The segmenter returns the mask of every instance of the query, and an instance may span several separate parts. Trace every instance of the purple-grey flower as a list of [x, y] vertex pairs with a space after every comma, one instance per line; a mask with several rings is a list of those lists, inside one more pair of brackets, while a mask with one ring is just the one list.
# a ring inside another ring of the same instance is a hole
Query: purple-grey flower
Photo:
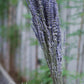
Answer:
[[61, 35], [59, 23], [58, 12], [58, 7], [56, 1], [57, 0], [27, 0], [29, 1], [25, 0], [30, 3], [28, 5], [32, 15], [33, 27], [33, 29], [37, 38], [38, 39], [40, 44], [41, 44], [42, 49], [43, 49], [46, 60], [51, 72], [54, 83], [55, 84], [62, 84], [60, 80], [60, 82], [57, 82], [57, 79], [61, 78], [62, 66], [62, 61], [61, 46]]

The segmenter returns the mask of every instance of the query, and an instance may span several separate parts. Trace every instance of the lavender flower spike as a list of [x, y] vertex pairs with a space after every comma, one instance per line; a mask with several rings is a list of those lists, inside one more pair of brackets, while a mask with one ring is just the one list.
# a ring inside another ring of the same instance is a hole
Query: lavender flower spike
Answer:
[[37, 38], [38, 39], [40, 44], [41, 44], [42, 50], [43, 48], [44, 53], [48, 66], [50, 70], [53, 81], [53, 84], [62, 84], [62, 56], [61, 52], [62, 54], [61, 49], [61, 35], [59, 23], [58, 12], [58, 7], [56, 1], [57, 0], [26, 0], [27, 3], [32, 15], [33, 27], [33, 29]]

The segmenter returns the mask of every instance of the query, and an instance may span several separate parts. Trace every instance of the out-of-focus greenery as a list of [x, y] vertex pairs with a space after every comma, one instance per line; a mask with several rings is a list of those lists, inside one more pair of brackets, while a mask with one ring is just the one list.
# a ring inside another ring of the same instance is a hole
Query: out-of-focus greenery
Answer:
[[[33, 72], [34, 73], [30, 74], [32, 79], [30, 80], [26, 83], [23, 84], [52, 84], [52, 81], [49, 69], [47, 65], [43, 59], [42, 64], [40, 67], [39, 69], [38, 67], [38, 74], [37, 71], [33, 71]], [[62, 72], [63, 77], [65, 74], [69, 79], [69, 84], [71, 84], [73, 80], [78, 79], [76, 78], [80, 78], [82, 84], [84, 82], [82, 80], [84, 76], [84, 72], [83, 74], [79, 74], [75, 75], [75, 72], [71, 72], [67, 70], [63, 69], [63, 74]], [[37, 73], [37, 75], [34, 74]]]
[[18, 38], [20, 37], [19, 31], [18, 33], [19, 29], [19, 26], [15, 25], [11, 25], [13, 26], [9, 27], [9, 30], [7, 27], [3, 26], [0, 28], [0, 36], [2, 36], [6, 41], [8, 38], [11, 44], [11, 47], [13, 45], [17, 47], [19, 43], [18, 44], [19, 40]]
[[[52, 81], [50, 71], [45, 61], [46, 60], [42, 60], [42, 65], [41, 65], [39, 69], [38, 67], [38, 72], [34, 70], [33, 73], [30, 73], [31, 80], [30, 80], [26, 83], [22, 83], [25, 84], [53, 84]], [[75, 72], [69, 72], [71, 71], [64, 69], [66, 68], [63, 68], [63, 72], [62, 75], [65, 76], [66, 74], [67, 78], [68, 76], [69, 82], [68, 84], [72, 84], [72, 81], [78, 78], [80, 78], [80, 82], [82, 82], [80, 84], [84, 82], [82, 80], [84, 76], [84, 73], [75, 75]], [[34, 74], [38, 73], [37, 74], [37, 75]], [[73, 60], [73, 59], [72, 58], [72, 60]]]
[[9, 0], [12, 5], [17, 5], [18, 4], [18, 0]]
[[[52, 79], [51, 78], [50, 71], [45, 61], [43, 59], [42, 64], [38, 69], [38, 71], [33, 71], [33, 73], [31, 75], [31, 80], [29, 80], [27, 84], [52, 84]], [[25, 83], [24, 82], [24, 84], [25, 84]]]
[[8, 4], [8, 0], [4, 1], [5, 0], [0, 0], [0, 16], [1, 18], [5, 16], [3, 16], [4, 14], [6, 9], [8, 9], [8, 5], [6, 4]]
[[4, 17], [5, 11], [7, 11], [10, 3], [13, 5], [17, 5], [18, 1], [19, 0], [7, 0], [3, 1], [5, 0], [0, 0], [0, 16], [1, 18]]

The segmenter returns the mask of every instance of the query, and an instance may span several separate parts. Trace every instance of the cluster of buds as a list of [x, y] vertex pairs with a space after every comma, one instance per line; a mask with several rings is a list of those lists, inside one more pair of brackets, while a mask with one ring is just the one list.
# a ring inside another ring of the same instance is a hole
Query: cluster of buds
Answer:
[[61, 46], [61, 34], [59, 24], [58, 12], [58, 8], [57, 5], [56, 0], [28, 0], [28, 1], [26, 0], [27, 2], [32, 15], [33, 27], [32, 27], [38, 40], [39, 40], [39, 42], [44, 52], [45, 57], [48, 65], [50, 69], [52, 75], [52, 77], [54, 73], [54, 76], [59, 77], [61, 76], [62, 68], [61, 69], [62, 65], [62, 61]]

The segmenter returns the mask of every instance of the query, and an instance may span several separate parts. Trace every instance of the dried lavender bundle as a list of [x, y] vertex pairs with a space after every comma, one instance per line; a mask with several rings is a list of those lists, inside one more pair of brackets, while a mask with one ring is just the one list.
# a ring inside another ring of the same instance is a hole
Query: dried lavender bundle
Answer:
[[61, 46], [61, 34], [59, 24], [58, 12], [58, 8], [57, 5], [56, 0], [26, 0], [27, 3], [32, 15], [33, 27], [33, 29], [37, 38], [38, 39], [41, 46], [44, 52], [45, 57], [49, 68], [50, 69], [53, 80], [53, 84], [62, 84], [62, 61]]

